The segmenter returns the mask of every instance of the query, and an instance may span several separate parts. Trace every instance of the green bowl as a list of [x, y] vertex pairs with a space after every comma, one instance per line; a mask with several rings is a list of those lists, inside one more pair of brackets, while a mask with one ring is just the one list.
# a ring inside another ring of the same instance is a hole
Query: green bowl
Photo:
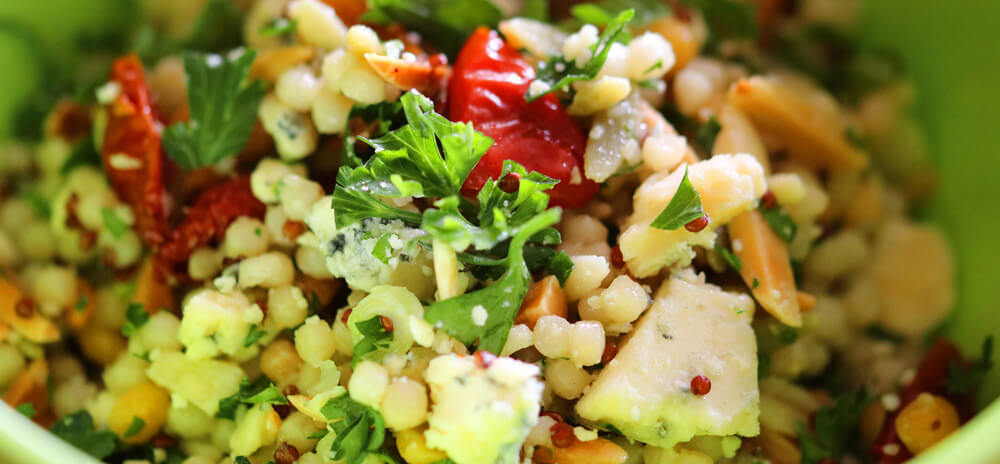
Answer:
[[[986, 334], [1000, 335], [1000, 311], [996, 311], [1000, 290], [992, 277], [1000, 260], [1000, 242], [996, 238], [1000, 225], [1000, 213], [987, 201], [1000, 198], [1000, 182], [993, 173], [1000, 173], [1000, 157], [989, 153], [998, 132], [993, 126], [1000, 103], [1000, 88], [993, 81], [1000, 73], [1000, 51], [995, 18], [1000, 16], [1000, 3], [980, 0], [868, 0], [862, 16], [860, 34], [865, 41], [899, 51], [918, 87], [918, 115], [927, 131], [939, 168], [939, 190], [928, 211], [930, 217], [949, 232], [959, 265], [958, 306], [945, 331], [966, 351], [974, 354]], [[58, 67], [73, 67], [72, 57], [66, 52], [76, 31], [95, 30], [119, 20], [113, 8], [101, 8], [116, 0], [47, 0], [32, 2], [0, 1], [0, 23], [15, 19], [37, 29], [39, 39], [34, 44], [0, 33], [0, 92], [0, 141], [9, 133], [11, 106], [47, 71], [31, 65], [30, 56], [39, 45], [52, 52]], [[1000, 393], [1000, 369], [993, 369], [980, 399], [983, 406], [992, 402], [977, 418], [942, 443], [913, 461], [919, 464], [984, 464], [1000, 462], [1000, 441], [993, 436], [1000, 427], [1000, 401], [993, 401]], [[89, 458], [38, 428], [5, 405], [0, 405], [0, 462], [29, 463], [93, 462]]]

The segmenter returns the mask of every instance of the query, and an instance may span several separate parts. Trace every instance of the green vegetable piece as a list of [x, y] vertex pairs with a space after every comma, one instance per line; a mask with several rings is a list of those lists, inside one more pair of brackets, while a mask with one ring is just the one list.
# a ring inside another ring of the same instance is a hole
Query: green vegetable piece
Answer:
[[776, 234], [780, 238], [787, 243], [791, 243], [795, 238], [797, 231], [797, 226], [792, 218], [782, 211], [780, 207], [776, 206], [773, 208], [767, 208], [761, 207], [759, 210], [767, 223]]
[[236, 154], [244, 148], [257, 118], [257, 108], [266, 92], [263, 83], [258, 81], [248, 82], [250, 68], [256, 55], [253, 50], [245, 50], [235, 55], [220, 55], [184, 52], [183, 61], [187, 83], [191, 122], [173, 124], [164, 131], [163, 142], [169, 156], [185, 169], [192, 169], [213, 165], [228, 157]]
[[129, 304], [126, 310], [126, 320], [121, 330], [123, 335], [130, 338], [134, 334], [149, 321], [151, 314], [145, 311], [142, 304], [136, 303], [129, 303]]
[[354, 345], [354, 350], [352, 362], [352, 368], [356, 366], [367, 354], [380, 349], [384, 350], [389, 348], [393, 340], [393, 333], [386, 330], [381, 321], [381, 316], [375, 316], [367, 320], [357, 323], [355, 326], [362, 336], [361, 340]]
[[107, 430], [95, 430], [93, 420], [89, 412], [82, 410], [63, 417], [50, 428], [51, 433], [84, 452], [99, 460], [109, 456], [115, 449], [115, 434]]
[[592, 46], [593, 56], [582, 67], [577, 65], [575, 61], [567, 61], [565, 57], [553, 57], [537, 66], [536, 81], [544, 84], [545, 90], [540, 93], [533, 93], [530, 88], [525, 96], [526, 101], [531, 102], [558, 89], [564, 89], [574, 82], [590, 80], [594, 79], [604, 65], [612, 44], [617, 41], [626, 33], [626, 25], [631, 21], [635, 14], [635, 10], [630, 9], [622, 12], [607, 24], [607, 26], [600, 36], [598, 42]]
[[814, 417], [814, 434], [802, 423], [796, 423], [796, 429], [802, 454], [801, 464], [818, 464], [826, 458], [840, 458], [857, 442], [858, 426], [860, 416], [870, 401], [867, 391], [863, 390], [853, 393], [847, 393], [837, 398], [832, 405], [820, 408]]
[[655, 228], [666, 230], [675, 230], [705, 215], [700, 196], [689, 180], [686, 166], [685, 172], [676, 192], [666, 207], [654, 220], [650, 225]]
[[33, 404], [29, 403], [22, 403], [15, 408], [17, 412], [30, 419], [34, 418], [36, 414], [36, 411]]
[[101, 210], [103, 225], [115, 239], [119, 239], [131, 228], [119, 216], [114, 209], [106, 207]]
[[133, 420], [127, 429], [124, 435], [125, 438], [130, 438], [135, 436], [140, 433], [145, 426], [145, 422], [142, 418], [135, 416], [137, 417], [133, 417]]

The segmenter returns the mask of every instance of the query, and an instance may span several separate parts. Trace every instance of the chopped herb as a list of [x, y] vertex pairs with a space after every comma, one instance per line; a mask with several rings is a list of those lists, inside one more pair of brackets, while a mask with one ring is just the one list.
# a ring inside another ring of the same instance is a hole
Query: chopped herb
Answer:
[[100, 167], [102, 164], [102, 159], [96, 148], [93, 133], [89, 134], [75, 146], [66, 160], [60, 169], [60, 174], [67, 175], [77, 168], [84, 166], [93, 166]]
[[726, 262], [731, 268], [737, 272], [742, 272], [742, 263], [739, 257], [729, 250], [725, 248], [717, 245], [714, 249]]
[[138, 303], [129, 303], [129, 304], [126, 310], [126, 320], [121, 330], [123, 335], [130, 338], [134, 334], [150, 320], [150, 313], [144, 310], [143, 305]]
[[503, 17], [502, 11], [491, 1], [487, 0], [369, 0], [369, 10], [362, 16], [362, 21], [382, 25], [387, 25], [397, 22], [408, 30], [419, 33], [421, 37], [449, 55], [457, 53], [467, 37], [479, 26], [494, 28]]
[[367, 354], [382, 349], [387, 349], [393, 340], [393, 333], [386, 330], [381, 321], [381, 316], [376, 316], [364, 321], [358, 322], [355, 326], [363, 337], [354, 345], [354, 350], [352, 362], [352, 368], [356, 366]]
[[[535, 216], [523, 225], [514, 236], [509, 247], [509, 253], [505, 260], [506, 271], [500, 280], [482, 289], [445, 300], [436, 302], [427, 307], [425, 318], [433, 324], [440, 324], [445, 332], [466, 344], [472, 344], [478, 340], [478, 348], [496, 354], [500, 353], [506, 341], [513, 319], [520, 307], [531, 281], [530, 272], [524, 260], [523, 249], [528, 239], [540, 231], [558, 222], [562, 212], [558, 209], [551, 209]], [[489, 313], [484, 325], [476, 325], [469, 315], [469, 309], [478, 305], [485, 307]]]
[[717, 136], [721, 131], [721, 126], [717, 118], [713, 114], [706, 123], [699, 125], [695, 134], [695, 141], [702, 149], [707, 156], [711, 156]]
[[257, 380], [252, 382], [245, 377], [241, 382], [238, 391], [229, 397], [224, 398], [219, 401], [218, 410], [215, 415], [216, 418], [230, 419], [231, 420], [235, 419], [236, 408], [241, 404], [248, 404], [252, 405], [261, 404], [270, 404], [281, 405], [288, 404], [287, 399], [280, 393], [275, 385], [265, 377], [261, 376]]
[[564, 252], [559, 251], [550, 261], [546, 268], [549, 274], [556, 276], [559, 281], [561, 286], [565, 286], [567, 280], [573, 269], [574, 265], [569, 256]]
[[[331, 460], [341, 461], [345, 464], [360, 464], [370, 455], [381, 457], [379, 452], [384, 441], [386, 433], [384, 420], [378, 411], [352, 400], [349, 395], [343, 394], [327, 401], [320, 411], [330, 422], [329, 427], [335, 434], [335, 439], [332, 444], [327, 457]], [[395, 462], [391, 460], [386, 462]]]
[[144, 353], [132, 353], [132, 356], [138, 359], [140, 359], [147, 362], [151, 362], [150, 353], [151, 352], [146, 352]]
[[124, 434], [124, 438], [130, 438], [135, 436], [141, 432], [145, 426], [145, 422], [142, 418], [135, 416]]
[[870, 337], [881, 340], [889, 341], [898, 344], [906, 340], [904, 337], [896, 333], [892, 332], [884, 326], [880, 324], [871, 324], [864, 328], [864, 333]]
[[115, 449], [115, 434], [107, 430], [95, 430], [93, 420], [89, 412], [81, 410], [61, 418], [49, 430], [56, 436], [97, 459], [102, 459], [110, 455]]
[[321, 439], [326, 436], [329, 432], [327, 429], [322, 429], [315, 432], [314, 432], [307, 436], [308, 439]]
[[492, 143], [490, 138], [474, 130], [471, 124], [452, 122], [434, 112], [433, 102], [417, 92], [408, 92], [401, 99], [408, 125], [375, 139], [362, 139], [376, 150], [376, 154], [363, 166], [353, 168], [342, 165], [337, 180], [338, 184], [333, 196], [332, 206], [337, 212], [335, 218], [338, 228], [345, 227], [367, 217], [404, 220], [413, 224], [420, 224], [420, 214], [391, 207], [378, 200], [374, 195], [393, 197], [413, 196], [418, 197], [446, 197], [458, 194], [465, 179]]
[[684, 175], [674, 195], [666, 207], [654, 220], [650, 225], [655, 228], [666, 230], [675, 230], [682, 227], [692, 221], [705, 216], [701, 201], [700, 195], [689, 181], [687, 167], [685, 167]]
[[837, 398], [832, 405], [823, 407], [816, 412], [814, 420], [814, 434], [801, 422], [796, 424], [796, 430], [802, 454], [801, 464], [817, 464], [828, 458], [840, 459], [857, 441], [859, 417], [870, 401], [869, 396], [863, 389], [855, 393], [847, 393]]
[[390, 241], [391, 234], [387, 234], [381, 236], [377, 241], [372, 250], [372, 255], [384, 263], [388, 263], [393, 254], [393, 250]]
[[228, 157], [236, 154], [244, 148], [257, 118], [257, 108], [266, 91], [261, 81], [249, 82], [249, 71], [256, 55], [252, 50], [244, 50], [235, 55], [231, 53], [227, 56], [184, 52], [183, 58], [191, 117], [191, 121], [172, 125], [164, 131], [163, 142], [167, 152], [178, 164], [187, 169], [211, 166]]
[[778, 205], [773, 208], [760, 207], [759, 210], [770, 227], [781, 239], [787, 243], [791, 243], [795, 238], [797, 231], [797, 226], [793, 219], [785, 213], [782, 210]]
[[262, 235], [262, 229], [258, 227], [259, 228], [255, 228], [254, 233], [257, 237], [261, 237]]
[[308, 302], [308, 314], [313, 315], [318, 314], [323, 308], [322, 302], [320, 300], [317, 293], [313, 290], [310, 294]]
[[252, 462], [245, 456], [236, 456], [234, 459], [234, 464], [252, 464]]
[[87, 293], [81, 291], [79, 298], [75, 304], [74, 308], [76, 312], [83, 312], [87, 307], [89, 302]]
[[51, 208], [47, 199], [37, 190], [33, 188], [25, 188], [20, 191], [19, 196], [31, 206], [37, 216], [44, 219], [48, 219], [51, 215]]
[[752, 283], [752, 289], [754, 289], [754, 290], [758, 288], [760, 284], [759, 279], [756, 277], [754, 277]]
[[993, 366], [992, 358], [994, 341], [992, 335], [986, 338], [982, 344], [980, 358], [968, 365], [964, 365], [954, 361], [950, 363], [948, 367], [947, 388], [949, 393], [956, 395], [967, 394], [975, 392], [984, 381], [989, 371]]
[[711, 48], [716, 47], [720, 41], [734, 39], [746, 39], [753, 40], [757, 38], [758, 34], [756, 19], [756, 7], [752, 3], [735, 0], [683, 0], [683, 3], [690, 7], [700, 10], [708, 26], [711, 36], [707, 45]]
[[731, 309], [738, 315], [745, 313], [745, 310], [736, 306], [735, 306]]
[[104, 207], [101, 211], [102, 219], [104, 227], [109, 231], [113, 238], [118, 239], [122, 237], [129, 229], [129, 225], [124, 222], [113, 208]]
[[[609, 22], [607, 26], [600, 36], [598, 42], [591, 47], [592, 56], [583, 66], [578, 66], [575, 60], [568, 60], [562, 56], [552, 57], [538, 65], [535, 82], [543, 84], [544, 91], [535, 94], [530, 88], [525, 97], [527, 101], [531, 102], [547, 94], [560, 89], [568, 89], [569, 85], [575, 82], [591, 80], [597, 76], [606, 61], [612, 45], [626, 30], [626, 25], [631, 21], [635, 14], [635, 10], [630, 9], [622, 12]], [[535, 87], [534, 83], [531, 87]]]
[[867, 142], [863, 136], [853, 127], [848, 127], [845, 131], [845, 137], [854, 147], [859, 149], [863, 149], [867, 148]]
[[260, 329], [257, 324], [252, 324], [244, 340], [243, 345], [245, 348], [250, 347], [266, 335], [267, 331]]
[[30, 419], [34, 418], [36, 414], [36, 411], [33, 404], [29, 403], [22, 403], [15, 408], [17, 412]]
[[263, 38], [283, 36], [291, 35], [296, 31], [298, 24], [298, 20], [289, 20], [285, 18], [277, 18], [260, 28], [258, 32], [258, 36]]
[[782, 325], [778, 330], [778, 339], [782, 344], [787, 345], [794, 343], [798, 339], [799, 335], [797, 330], [791, 327], [786, 326]]

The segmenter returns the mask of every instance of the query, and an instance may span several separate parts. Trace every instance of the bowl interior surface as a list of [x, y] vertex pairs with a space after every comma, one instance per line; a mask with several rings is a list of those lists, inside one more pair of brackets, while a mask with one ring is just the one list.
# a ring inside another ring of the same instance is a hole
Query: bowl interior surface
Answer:
[[[997, 19], [1000, 14], [1000, 3], [977, 0], [868, 0], [865, 5], [859, 31], [864, 41], [889, 48], [901, 55], [918, 88], [917, 114], [924, 126], [938, 165], [938, 192], [923, 213], [947, 230], [957, 258], [958, 272], [958, 304], [945, 330], [967, 353], [976, 353], [986, 334], [1000, 335], [1000, 286], [996, 281], [1000, 244], [996, 237], [1000, 226], [1000, 208], [990, 200], [1000, 199], [1000, 154], [996, 153], [1000, 131], [994, 127], [1000, 120], [1000, 87], [994, 81], [1000, 73]], [[98, 31], [121, 20], [120, 10], [129, 0], [49, 0], [33, 2], [0, 1], [0, 70], [0, 121], [0, 141], [10, 135], [13, 108], [50, 69], [71, 69], [74, 65], [71, 43], [79, 31]], [[1000, 368], [993, 369], [980, 398], [982, 405], [993, 403], [972, 422], [917, 460], [920, 464], [991, 463], [1000, 461], [1000, 442], [993, 436], [1000, 427], [1000, 402], [993, 401], [1000, 393]], [[5, 405], [0, 405], [0, 462], [88, 462], [88, 458], [28, 422]], [[42, 52], [53, 58], [43, 67], [33, 56]]]

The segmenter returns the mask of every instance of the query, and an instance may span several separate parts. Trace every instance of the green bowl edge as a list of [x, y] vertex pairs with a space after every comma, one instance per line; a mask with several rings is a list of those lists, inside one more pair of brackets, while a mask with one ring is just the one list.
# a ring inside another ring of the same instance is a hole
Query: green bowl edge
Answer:
[[[966, 352], [975, 353], [986, 334], [1000, 335], [1000, 313], [989, 309], [996, 307], [998, 293], [992, 278], [1000, 258], [1000, 246], [994, 231], [1000, 230], [1000, 217], [986, 201], [1000, 197], [1000, 182], [994, 181], [992, 174], [1000, 171], [1000, 157], [990, 157], [988, 140], [996, 139], [998, 131], [992, 127], [995, 110], [1000, 107], [1000, 89], [991, 80], [1000, 74], [1000, 47], [995, 46], [996, 35], [995, 18], [1000, 15], [1000, 2], [954, 0], [946, 4], [930, 0], [874, 0], [866, 3], [860, 35], [866, 40], [900, 52], [919, 89], [917, 113], [927, 132], [940, 167], [940, 188], [928, 211], [929, 217], [949, 231], [959, 266], [958, 299], [955, 314], [944, 332], [955, 339]], [[72, 57], [65, 54], [73, 33], [85, 27], [92, 30], [107, 17], [97, 3], [68, 0], [50, 0], [46, 2], [0, 2], [0, 20], [17, 16], [44, 32], [42, 48], [53, 51], [63, 66], [71, 66]], [[96, 462], [26, 420], [11, 408], [0, 404], [0, 455], [15, 462]], [[989, 463], [1000, 461], [1000, 442], [993, 437], [1000, 428], [1000, 402], [994, 402], [962, 430], [913, 461], [920, 464]], [[15, 69], [24, 56], [15, 39], [0, 36], [0, 63], [9, 63], [1, 69]], [[10, 72], [0, 74], [0, 90], [24, 90], [34, 76]], [[1000, 369], [993, 369], [983, 393], [983, 404], [1000, 394]], [[0, 97], [0, 141], [7, 135], [8, 111], [15, 99]]]

